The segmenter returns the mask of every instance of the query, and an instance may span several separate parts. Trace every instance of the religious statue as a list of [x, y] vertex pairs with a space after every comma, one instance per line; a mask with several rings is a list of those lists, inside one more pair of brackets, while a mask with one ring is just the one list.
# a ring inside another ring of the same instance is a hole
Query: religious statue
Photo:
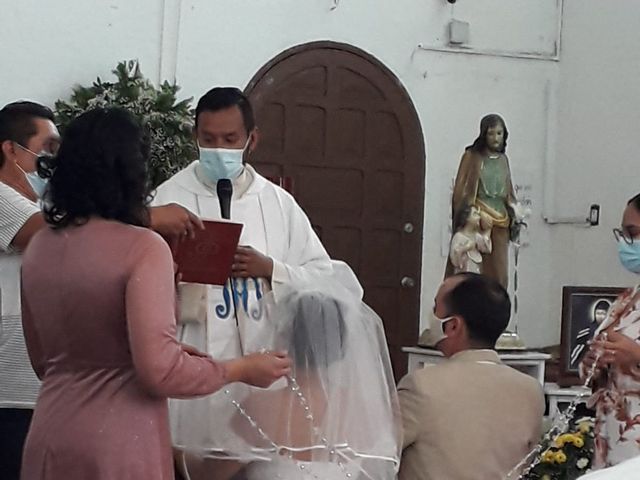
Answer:
[[[456, 220], [464, 217], [464, 213], [471, 207], [478, 209], [480, 216], [485, 218], [484, 225], [490, 224], [490, 249], [484, 251], [478, 249], [483, 260], [478, 263], [480, 272], [495, 279], [506, 288], [508, 284], [508, 249], [510, 241], [518, 241], [520, 228], [523, 224], [522, 209], [516, 200], [506, 150], [508, 131], [504, 121], [498, 114], [489, 114], [482, 118], [480, 125], [480, 134], [473, 144], [466, 148], [460, 163], [455, 182], [452, 201], [453, 237], [466, 228], [465, 223]], [[445, 278], [461, 270], [453, 262], [456, 253], [448, 259]], [[456, 244], [452, 239], [452, 248]], [[489, 233], [485, 228], [485, 236]]]
[[488, 214], [481, 212], [479, 208], [474, 206], [467, 206], [459, 211], [459, 218], [455, 219], [454, 234], [451, 240], [449, 254], [449, 259], [455, 270], [454, 273], [467, 272], [481, 273], [482, 253], [486, 254], [491, 253], [492, 247], [491, 241], [492, 219]]

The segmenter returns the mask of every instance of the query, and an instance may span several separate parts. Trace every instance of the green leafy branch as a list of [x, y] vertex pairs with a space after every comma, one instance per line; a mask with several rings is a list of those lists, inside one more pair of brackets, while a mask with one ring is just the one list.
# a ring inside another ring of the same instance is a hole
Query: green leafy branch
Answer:
[[181, 101], [177, 101], [177, 94], [181, 87], [166, 81], [155, 87], [141, 72], [137, 61], [132, 60], [124, 62], [120, 62], [112, 72], [116, 78], [115, 82], [104, 81], [98, 77], [91, 86], [74, 86], [69, 101], [59, 100], [55, 103], [56, 119], [63, 134], [69, 122], [85, 111], [96, 107], [119, 106], [125, 108], [138, 117], [147, 128], [151, 139], [151, 148], [149, 169], [152, 186], [156, 186], [183, 168], [196, 157], [196, 151], [192, 136], [193, 120], [192, 97]]

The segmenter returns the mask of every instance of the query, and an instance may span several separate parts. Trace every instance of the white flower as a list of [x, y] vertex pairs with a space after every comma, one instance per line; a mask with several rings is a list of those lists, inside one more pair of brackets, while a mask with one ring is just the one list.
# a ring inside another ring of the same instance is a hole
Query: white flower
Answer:
[[583, 469], [587, 467], [589, 463], [589, 459], [587, 458], [581, 457], [576, 463], [577, 468], [579, 469]]
[[574, 423], [579, 424], [585, 422], [592, 424], [594, 423], [594, 418], [589, 416], [584, 416], [574, 421]]
[[513, 210], [514, 216], [516, 222], [522, 222], [526, 219], [531, 215], [531, 209], [519, 202], [515, 202], [517, 203], [511, 204]]
[[90, 86], [74, 88], [71, 98], [68, 102], [62, 101], [56, 102], [57, 113], [63, 126], [78, 115], [88, 109], [116, 105], [126, 108], [145, 123], [151, 140], [150, 163], [150, 173], [154, 182], [160, 182], [188, 165], [195, 154], [192, 136], [193, 112], [191, 108], [191, 98], [178, 101], [176, 94], [180, 88], [165, 82], [158, 88], [142, 75], [138, 60], [132, 60], [119, 63], [114, 71], [118, 82], [105, 82], [99, 79]]

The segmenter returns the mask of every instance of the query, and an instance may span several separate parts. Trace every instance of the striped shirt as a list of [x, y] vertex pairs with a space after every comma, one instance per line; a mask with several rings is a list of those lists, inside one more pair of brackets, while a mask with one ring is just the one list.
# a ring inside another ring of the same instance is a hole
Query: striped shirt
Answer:
[[1, 313], [0, 326], [0, 408], [34, 408], [40, 384], [31, 366], [26, 349], [21, 321], [20, 306], [20, 274], [21, 256], [12, 250], [10, 244], [15, 236], [29, 218], [39, 211], [39, 206], [0, 181], [0, 309]]

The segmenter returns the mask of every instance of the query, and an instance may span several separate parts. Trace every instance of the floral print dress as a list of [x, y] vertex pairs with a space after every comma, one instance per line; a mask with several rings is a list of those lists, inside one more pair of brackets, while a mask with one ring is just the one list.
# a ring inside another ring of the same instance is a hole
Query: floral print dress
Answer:
[[[611, 466], [633, 457], [640, 455], [640, 365], [628, 368], [611, 367], [600, 374], [593, 382], [593, 394], [589, 401], [588, 406], [596, 409], [594, 468], [602, 468]], [[640, 285], [623, 292], [613, 304], [607, 318], [597, 332], [619, 332], [640, 343]]]

